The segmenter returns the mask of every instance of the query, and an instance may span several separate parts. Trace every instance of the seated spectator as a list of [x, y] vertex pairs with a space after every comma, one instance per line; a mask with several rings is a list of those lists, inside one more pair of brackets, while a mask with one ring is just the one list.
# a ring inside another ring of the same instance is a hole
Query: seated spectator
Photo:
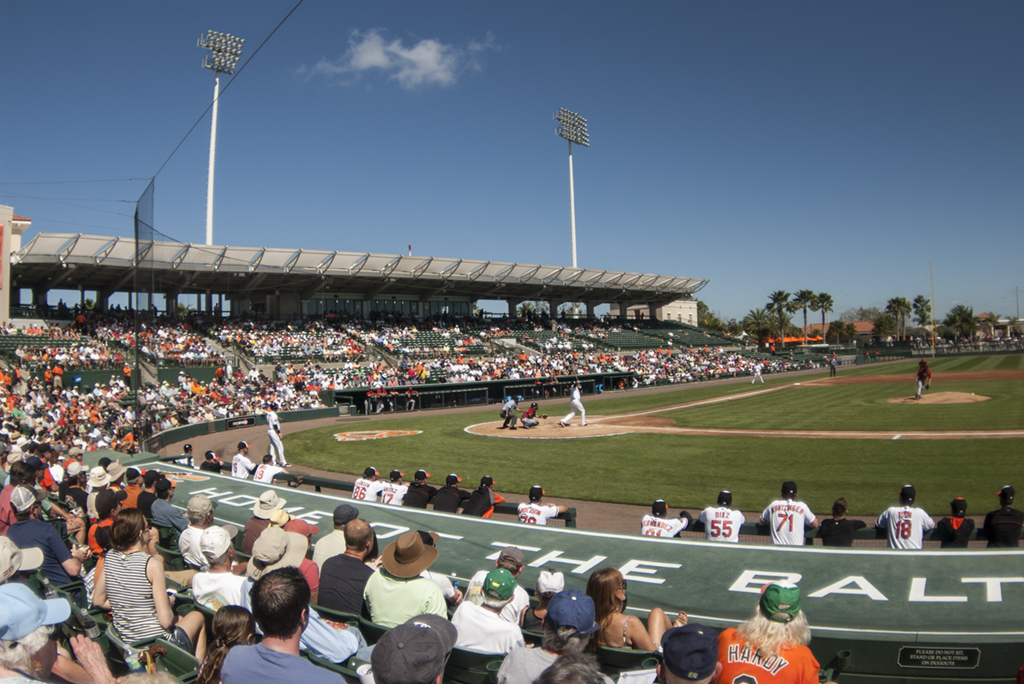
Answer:
[[937, 528], [941, 548], [968, 548], [970, 537], [975, 528], [975, 521], [966, 517], [967, 504], [964, 498], [956, 497], [951, 503], [951, 516], [942, 518], [938, 523]]
[[542, 632], [543, 621], [546, 614], [550, 600], [559, 592], [564, 591], [564, 577], [563, 573], [548, 569], [542, 569], [535, 583], [535, 595], [538, 600], [536, 608], [528, 607], [523, 614], [522, 629], [533, 632]]
[[348, 548], [345, 533], [347, 524], [358, 518], [358, 510], [353, 506], [346, 504], [341, 504], [335, 508], [333, 515], [333, 531], [318, 540], [314, 547], [312, 559], [322, 573], [324, 562], [329, 558], [345, 553]]
[[74, 546], [70, 552], [60, 535], [52, 525], [42, 521], [42, 508], [39, 502], [46, 495], [42, 492], [24, 485], [15, 488], [11, 496], [11, 504], [15, 512], [16, 521], [7, 531], [7, 538], [21, 549], [36, 548], [44, 554], [41, 569], [45, 577], [54, 585], [64, 585], [80, 575], [83, 561], [90, 557], [89, 548]]
[[211, 525], [203, 530], [198, 545], [210, 570], [197, 573], [193, 576], [191, 583], [193, 595], [197, 603], [217, 610], [223, 606], [240, 604], [242, 587], [245, 583], [244, 565], [236, 569], [234, 565], [235, 555], [233, 537], [226, 527]]
[[[495, 562], [495, 567], [508, 570], [517, 579], [524, 569], [525, 561], [525, 554], [520, 548], [509, 546], [501, 550]], [[518, 625], [522, 623], [522, 617], [526, 609], [530, 604], [528, 593], [516, 584], [513, 600], [504, 607], [500, 616], [507, 621]], [[474, 574], [467, 587], [466, 595], [468, 600], [478, 605], [483, 604], [483, 586], [488, 570], [481, 570]]]
[[144, 551], [144, 546], [151, 541], [156, 531], [149, 528], [143, 515], [136, 509], [121, 511], [115, 520], [110, 532], [111, 550], [106, 553], [103, 572], [97, 575], [93, 599], [93, 605], [112, 611], [114, 629], [123, 640], [128, 643], [155, 637], [163, 638], [202, 659], [205, 655], [206, 645], [205, 621], [201, 612], [194, 611], [183, 617], [177, 616], [171, 607], [167, 592], [163, 563], [159, 556], [152, 556]]
[[544, 505], [542, 499], [545, 493], [542, 487], [535, 485], [529, 490], [529, 502], [520, 504], [518, 508], [518, 515], [520, 522], [541, 525], [547, 525], [547, 520], [566, 512], [568, 508], [564, 505]]
[[179, 533], [187, 527], [188, 522], [183, 513], [177, 508], [169, 503], [174, 494], [174, 484], [165, 477], [155, 483], [154, 490], [157, 498], [151, 506], [153, 524], [162, 527], [174, 527]]
[[435, 493], [433, 500], [433, 510], [454, 513], [455, 513], [464, 502], [470, 498], [471, 493], [458, 487], [461, 480], [456, 474], [449, 474], [446, 479], [446, 485]]
[[[186, 514], [189, 520], [189, 526], [179, 534], [178, 546], [185, 562], [195, 568], [202, 568], [207, 567], [207, 562], [200, 546], [200, 540], [204, 530], [214, 525], [214, 503], [203, 494], [192, 496], [187, 505]], [[232, 540], [237, 533], [235, 526], [228, 525], [223, 528]]]
[[397, 540], [384, 549], [383, 555], [383, 567], [368, 579], [364, 592], [364, 600], [372, 621], [385, 627], [394, 627], [417, 615], [432, 614], [447, 618], [447, 607], [441, 590], [436, 583], [419, 575], [437, 559], [438, 552], [436, 548], [425, 545], [417, 532], [411, 531], [400, 535]]
[[88, 500], [88, 493], [86, 489], [88, 474], [80, 462], [72, 460], [67, 466], [65, 479], [60, 483], [59, 494], [60, 500], [68, 503], [69, 510], [80, 509], [83, 513], [87, 510]]
[[48, 681], [53, 667], [57, 659], [57, 642], [52, 638], [53, 626], [62, 623], [70, 617], [70, 603], [64, 599], [40, 600], [27, 586], [17, 583], [7, 583], [0, 587], [0, 602], [5, 606], [0, 614], [0, 678], [13, 682]]
[[126, 496], [122, 505], [125, 508], [138, 508], [138, 498], [143, 490], [142, 485], [142, 476], [139, 470], [133, 467], [129, 467], [125, 474], [125, 481], [126, 485], [124, 489]]
[[12, 577], [18, 573], [27, 573], [38, 569], [44, 561], [43, 551], [34, 547], [19, 548], [12, 540], [5, 536], [0, 536], [0, 584], [6, 583]]
[[320, 573], [320, 588], [318, 605], [334, 610], [361, 615], [363, 607], [363, 593], [368, 579], [374, 574], [374, 570], [364, 563], [373, 546], [373, 530], [365, 520], [355, 519], [346, 524], [345, 536], [347, 547], [343, 554], [332, 556], [325, 561]]
[[[819, 664], [808, 647], [812, 636], [806, 618], [800, 607], [800, 592], [797, 586], [788, 582], [774, 582], [763, 587], [755, 616], [734, 628], [725, 629], [718, 637], [718, 661], [722, 668], [718, 680], [726, 682], [741, 681], [771, 681], [780, 684], [801, 684], [818, 681]], [[783, 670], [774, 671], [779, 662], [787, 663]]]
[[[419, 576], [433, 580], [441, 589], [447, 603], [451, 606], [458, 604], [463, 599], [463, 593], [457, 589], [448, 576], [428, 570], [424, 570]], [[437, 533], [428, 532], [420, 530], [418, 533], [425, 545], [435, 547], [440, 537]]]
[[211, 631], [213, 640], [202, 666], [195, 684], [220, 684], [224, 661], [227, 655], [234, 646], [246, 646], [251, 645], [255, 636], [255, 620], [249, 611], [236, 605], [228, 605], [221, 608], [214, 614]]
[[648, 651], [655, 651], [665, 631], [675, 626], [682, 626], [686, 624], [688, 616], [682, 611], [672, 623], [660, 607], [655, 607], [650, 611], [646, 628], [638, 617], [624, 614], [627, 599], [626, 592], [627, 584], [619, 570], [611, 567], [595, 571], [588, 580], [586, 594], [595, 602], [596, 620], [600, 628], [594, 640], [598, 645], [620, 648], [630, 648]]
[[263, 493], [253, 507], [253, 516], [246, 522], [243, 533], [242, 553], [251, 555], [254, 542], [270, 524], [270, 517], [273, 512], [282, 509], [286, 504], [286, 500], [282, 499], [271, 489]]
[[319, 587], [319, 574], [315, 565], [305, 557], [309, 541], [301, 534], [294, 532], [287, 532], [281, 527], [272, 526], [264, 530], [253, 546], [252, 555], [247, 565], [247, 576], [254, 581], [267, 572], [278, 567], [296, 567], [302, 572], [310, 586], [311, 597], [315, 597]]
[[299, 655], [302, 635], [310, 619], [310, 595], [309, 586], [301, 572], [292, 565], [264, 572], [260, 570], [250, 594], [253, 617], [263, 636], [261, 642], [255, 646], [241, 645], [231, 649], [223, 661], [220, 680], [224, 684], [251, 684], [255, 682], [269, 681], [285, 684], [343, 684], [341, 676], [326, 669], [317, 667]]
[[157, 500], [155, 485], [161, 478], [163, 474], [152, 468], [147, 470], [143, 477], [143, 491], [139, 493], [137, 501], [137, 508], [142, 511], [144, 516], [148, 518], [152, 518], [152, 505]]
[[427, 614], [414, 617], [384, 634], [375, 646], [371, 656], [372, 673], [377, 684], [442, 684], [445, 666], [458, 636], [456, 628], [447, 620], [437, 615]]
[[1019, 547], [1021, 532], [1024, 525], [1024, 512], [1012, 507], [1015, 495], [1015, 491], [1012, 486], [1006, 485], [998, 493], [1000, 508], [987, 514], [983, 524], [983, 531], [988, 541], [987, 548], [1015, 548]]
[[595, 656], [589, 652], [560, 657], [537, 678], [536, 684], [611, 684], [611, 680], [600, 672], [599, 664]]
[[497, 684], [531, 684], [560, 657], [581, 654], [589, 643], [591, 635], [599, 629], [596, 623], [594, 603], [589, 597], [577, 590], [560, 591], [552, 597], [542, 620], [544, 637], [539, 648], [515, 647], [508, 653], [497, 674]]
[[487, 574], [483, 583], [482, 602], [480, 606], [470, 601], [463, 602], [452, 617], [452, 623], [458, 631], [457, 647], [485, 653], [507, 653], [513, 646], [524, 643], [521, 630], [517, 623], [509, 622], [498, 617], [502, 610], [512, 599], [516, 583], [514, 577], [504, 568], [495, 568]]
[[666, 631], [662, 638], [662, 661], [658, 666], [658, 681], [668, 684], [709, 684], [717, 678], [723, 667], [718, 661], [719, 649], [717, 632], [709, 627], [693, 623]]
[[832, 509], [832, 518], [826, 519], [821, 522], [818, 535], [821, 539], [824, 546], [843, 547], [852, 547], [857, 530], [866, 527], [866, 523], [860, 520], [851, 520], [847, 518], [848, 507], [845, 498], [840, 497], [834, 501]]

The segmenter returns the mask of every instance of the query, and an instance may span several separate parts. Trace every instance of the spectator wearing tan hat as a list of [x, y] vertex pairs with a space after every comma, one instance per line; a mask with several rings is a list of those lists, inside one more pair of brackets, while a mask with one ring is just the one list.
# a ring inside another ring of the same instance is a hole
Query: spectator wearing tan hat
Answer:
[[89, 493], [87, 497], [87, 512], [90, 519], [94, 521], [98, 519], [95, 504], [96, 495], [102, 490], [107, 488], [111, 481], [109, 473], [101, 466], [96, 466], [90, 470], [87, 483], [89, 488]]
[[[186, 515], [189, 521], [188, 527], [180, 533], [178, 541], [178, 548], [187, 564], [196, 568], [203, 568], [208, 567], [206, 558], [202, 552], [200, 541], [203, 531], [214, 525], [214, 504], [209, 498], [202, 494], [198, 494], [190, 498], [186, 510]], [[222, 528], [233, 538], [238, 529], [233, 526], [227, 525]]]
[[[58, 495], [61, 501], [68, 502], [70, 509], [79, 508], [85, 513], [88, 503], [88, 495], [86, 488], [88, 473], [80, 461], [72, 460], [67, 465], [65, 479], [59, 484]], [[74, 502], [74, 506], [69, 502], [69, 498]]]
[[272, 489], [263, 492], [253, 507], [253, 516], [245, 524], [243, 534], [242, 552], [251, 556], [253, 546], [256, 540], [269, 525], [272, 513], [283, 508], [286, 504], [286, 500], [282, 499]]
[[9, 579], [17, 573], [34, 571], [42, 565], [44, 558], [42, 550], [31, 546], [22, 549], [12, 540], [5, 536], [0, 536], [0, 584], [6, 583]]
[[503, 620], [500, 616], [502, 609], [513, 600], [514, 591], [517, 587], [515, 579], [509, 571], [503, 568], [496, 568], [487, 573], [483, 583], [482, 600], [480, 606], [470, 601], [463, 602], [455, 612], [451, 621], [458, 631], [457, 647], [485, 653], [506, 653], [516, 645], [524, 643], [523, 635], [518, 624]]
[[418, 576], [437, 559], [438, 549], [424, 544], [418, 532], [412, 531], [403, 534], [385, 549], [382, 555], [384, 566], [368, 579], [364, 593], [364, 599], [372, 621], [386, 627], [394, 627], [417, 615], [429, 614], [447, 618], [447, 606], [440, 588], [434, 581]]
[[[305, 557], [309, 544], [308, 539], [299, 533], [289, 531], [273, 524], [262, 533], [253, 546], [253, 552], [247, 567], [247, 576], [254, 581], [259, 579], [261, 575], [279, 567], [296, 567], [301, 571], [309, 584], [313, 603], [317, 602], [319, 587], [319, 573], [314, 563]], [[280, 514], [287, 515], [283, 510], [273, 514], [280, 520]]]

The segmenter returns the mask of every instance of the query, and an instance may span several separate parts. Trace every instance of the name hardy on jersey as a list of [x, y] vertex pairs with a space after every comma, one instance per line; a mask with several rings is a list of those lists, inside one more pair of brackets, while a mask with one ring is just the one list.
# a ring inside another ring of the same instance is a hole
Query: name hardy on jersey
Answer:
[[727, 658], [729, 663], [741, 663], [750, 664], [761, 668], [769, 672], [773, 675], [776, 675], [791, 663], [781, 656], [776, 654], [768, 657], [764, 657], [760, 650], [752, 651], [751, 646], [746, 643], [742, 648], [737, 644], [731, 644], [728, 649]]

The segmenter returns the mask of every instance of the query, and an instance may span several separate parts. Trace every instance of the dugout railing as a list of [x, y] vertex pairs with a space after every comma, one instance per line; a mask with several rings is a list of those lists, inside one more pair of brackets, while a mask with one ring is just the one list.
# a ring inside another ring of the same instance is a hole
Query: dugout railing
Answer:
[[[854, 540], [887, 540], [887, 533], [886, 529], [876, 528], [870, 525], [855, 531]], [[740, 536], [770, 537], [770, 532], [768, 525], [760, 523], [753, 523], [747, 522], [740, 525]], [[693, 538], [697, 535], [704, 535], [706, 531], [705, 524], [695, 520], [682, 534], [693, 533], [685, 538]], [[819, 538], [820, 526], [810, 529], [805, 529], [805, 546], [814, 546], [814, 540]], [[981, 527], [976, 527], [969, 537], [969, 541], [986, 541], [987, 537]], [[936, 528], [925, 533], [923, 537], [923, 541], [941, 541], [940, 531]], [[1024, 528], [1020, 534], [1024, 538]]]

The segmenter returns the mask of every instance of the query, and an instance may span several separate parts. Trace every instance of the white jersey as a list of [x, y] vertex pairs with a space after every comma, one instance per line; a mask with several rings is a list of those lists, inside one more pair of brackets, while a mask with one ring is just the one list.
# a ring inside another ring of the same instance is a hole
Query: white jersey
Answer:
[[399, 506], [403, 504], [404, 498], [409, 488], [408, 484], [400, 484], [389, 482], [383, 484], [381, 491], [381, 503]]
[[232, 477], [243, 479], [247, 479], [251, 471], [255, 468], [255, 464], [246, 456], [239, 453], [234, 456], [232, 460]]
[[674, 537], [687, 528], [689, 520], [679, 518], [663, 518], [648, 514], [643, 517], [641, 524], [641, 533], [645, 536], [670, 537]]
[[923, 549], [923, 533], [936, 527], [932, 518], [922, 509], [910, 506], [894, 506], [881, 513], [874, 526], [887, 529], [888, 548], [897, 549]]
[[726, 507], [708, 507], [701, 512], [699, 519], [705, 526], [706, 540], [723, 542], [738, 543], [741, 525], [746, 521], [742, 512]]
[[779, 499], [771, 503], [762, 513], [761, 520], [769, 524], [773, 545], [785, 545], [802, 546], [805, 542], [805, 526], [811, 526], [817, 519], [805, 503], [794, 500]]
[[355, 481], [352, 496], [353, 499], [361, 500], [376, 501], [378, 495], [384, 487], [384, 483], [378, 480], [371, 480], [364, 478], [360, 478]]
[[254, 475], [254, 481], [262, 483], [271, 484], [276, 475], [286, 472], [285, 469], [271, 464], [261, 464], [257, 469]]
[[578, 385], [574, 385], [571, 390], [570, 398], [572, 402], [573, 401], [579, 402], [581, 399], [581, 391]]
[[547, 519], [557, 516], [559, 512], [557, 505], [545, 505], [537, 503], [523, 503], [518, 506], [518, 515], [520, 522], [531, 524], [543, 525], [547, 525]]
[[268, 411], [265, 415], [266, 422], [268, 427], [268, 431], [279, 432], [280, 428], [280, 422], [277, 414], [273, 411]]

